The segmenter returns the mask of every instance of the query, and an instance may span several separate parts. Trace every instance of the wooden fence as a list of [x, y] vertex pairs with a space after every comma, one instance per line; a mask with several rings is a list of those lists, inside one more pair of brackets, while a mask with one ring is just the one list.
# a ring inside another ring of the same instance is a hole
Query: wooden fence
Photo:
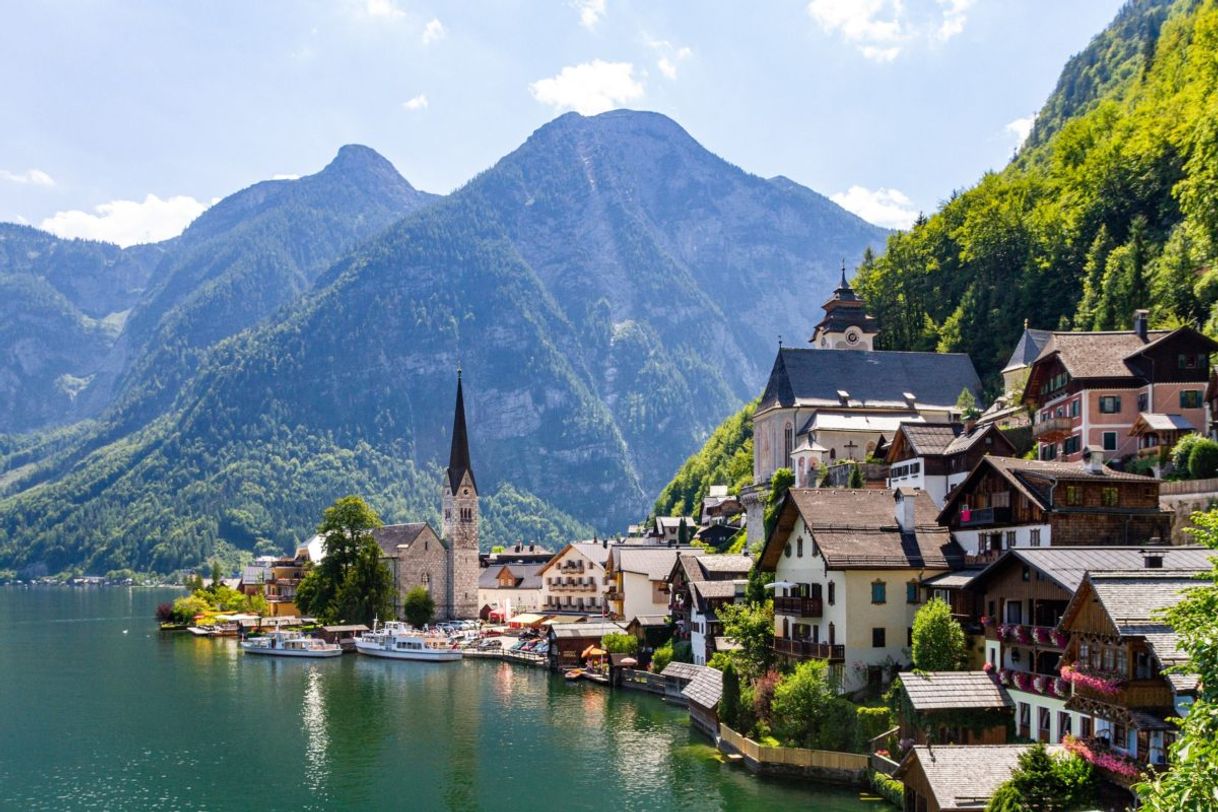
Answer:
[[866, 770], [869, 765], [869, 756], [860, 754], [808, 749], [764, 746], [721, 724], [720, 729], [721, 740], [748, 760], [762, 767], [795, 768], [801, 770], [819, 770], [855, 774]]

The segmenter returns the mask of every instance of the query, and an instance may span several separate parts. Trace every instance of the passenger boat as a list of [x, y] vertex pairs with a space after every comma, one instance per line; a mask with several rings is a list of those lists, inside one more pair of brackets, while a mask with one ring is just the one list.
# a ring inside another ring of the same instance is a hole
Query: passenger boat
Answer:
[[391, 621], [379, 626], [374, 620], [373, 630], [355, 637], [355, 646], [358, 653], [381, 658], [440, 662], [460, 660], [463, 653], [442, 635], [424, 633], [402, 622]]
[[240, 646], [244, 653], [290, 657], [321, 658], [339, 657], [344, 652], [338, 644], [328, 643], [316, 638], [305, 636], [297, 631], [276, 630], [265, 635], [240, 642]]

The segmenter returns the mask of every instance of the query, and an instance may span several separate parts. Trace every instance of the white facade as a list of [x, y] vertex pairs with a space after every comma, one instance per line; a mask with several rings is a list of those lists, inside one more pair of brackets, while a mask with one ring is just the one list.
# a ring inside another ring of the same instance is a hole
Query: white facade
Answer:
[[963, 549], [966, 555], [980, 555], [994, 549], [991, 545], [991, 540], [994, 535], [1002, 536], [999, 549], [1003, 550], [1019, 547], [1051, 547], [1051, 526], [1046, 523], [997, 528], [964, 528], [953, 532], [953, 536]]
[[602, 614], [606, 606], [604, 592], [605, 567], [580, 548], [597, 545], [571, 544], [559, 552], [540, 572], [542, 583], [540, 594], [541, 609], [545, 611], [568, 612], [584, 612], [592, 614]]
[[915, 488], [926, 492], [938, 507], [942, 507], [949, 492], [968, 477], [969, 471], [963, 471], [945, 475], [926, 475], [925, 470], [925, 458], [919, 457], [907, 460], [903, 460], [891, 466], [887, 484], [890, 489], [904, 487]]

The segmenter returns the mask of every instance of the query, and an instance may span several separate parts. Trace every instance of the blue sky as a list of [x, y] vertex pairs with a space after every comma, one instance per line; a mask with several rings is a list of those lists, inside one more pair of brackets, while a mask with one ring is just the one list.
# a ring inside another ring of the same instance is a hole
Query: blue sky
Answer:
[[0, 74], [0, 220], [27, 222], [64, 234], [131, 243], [172, 236], [211, 202], [261, 179], [317, 172], [344, 143], [363, 143], [383, 153], [417, 188], [451, 192], [521, 143], [533, 130], [568, 109], [591, 113], [615, 107], [655, 110], [671, 116], [709, 149], [756, 175], [787, 175], [883, 225], [900, 226], [1008, 159], [1066, 61], [1113, 17], [1121, 0], [768, 0], [762, 3], [599, 0], [440, 3], [435, 0], [219, 0], [215, 2], [43, 0], [0, 4]]

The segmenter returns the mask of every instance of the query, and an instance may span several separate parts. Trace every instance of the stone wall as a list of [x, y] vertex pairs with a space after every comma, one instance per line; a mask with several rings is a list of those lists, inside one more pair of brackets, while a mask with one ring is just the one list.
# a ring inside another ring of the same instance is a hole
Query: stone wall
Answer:
[[1191, 537], [1182, 531], [1191, 525], [1189, 518], [1193, 512], [1208, 510], [1218, 505], [1218, 479], [1163, 482], [1160, 489], [1160, 504], [1163, 509], [1172, 511], [1171, 544], [1193, 544]]

